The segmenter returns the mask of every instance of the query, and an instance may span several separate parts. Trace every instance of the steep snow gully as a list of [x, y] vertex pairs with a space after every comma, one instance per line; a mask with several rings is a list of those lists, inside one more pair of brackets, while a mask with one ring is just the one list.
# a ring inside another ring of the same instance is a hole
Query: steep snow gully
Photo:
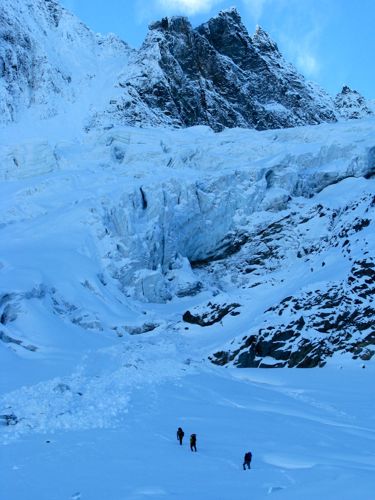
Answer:
[[[175, 498], [179, 500], [286, 499], [373, 500], [375, 488], [375, 419], [374, 415], [375, 291], [375, 121], [370, 105], [356, 92], [345, 86], [335, 100], [306, 80], [284, 59], [271, 39], [260, 27], [251, 38], [234, 8], [225, 11], [196, 29], [180, 16], [154, 23], [140, 51], [133, 50], [115, 36], [97, 36], [53, 0], [0, 0], [0, 418], [0, 500], [127, 500]], [[175, 434], [178, 426], [198, 436], [198, 453], [191, 453], [186, 442], [179, 446]], [[243, 454], [250, 449], [254, 455], [251, 471], [242, 471]], [[254, 370], [268, 367], [325, 367], [318, 370]]]

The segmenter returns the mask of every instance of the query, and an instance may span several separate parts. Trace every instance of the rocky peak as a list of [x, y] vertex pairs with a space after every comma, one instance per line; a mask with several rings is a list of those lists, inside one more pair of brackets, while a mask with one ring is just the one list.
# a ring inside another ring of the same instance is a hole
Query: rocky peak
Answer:
[[212, 17], [211, 22], [219, 21], [224, 22], [231, 26], [235, 26], [238, 28], [247, 30], [245, 29], [243, 23], [242, 24], [242, 19], [239, 12], [238, 11], [235, 7], [231, 7], [231, 8], [221, 10], [218, 14], [219, 15]]
[[171, 17], [165, 17], [158, 21], [151, 23], [149, 27], [150, 30], [153, 31], [157, 30], [163, 32], [168, 32], [172, 34], [186, 33], [187, 32], [192, 31], [192, 27], [190, 22], [187, 17], [181, 16], [175, 16]]
[[246, 28], [243, 24], [240, 16], [236, 8], [222, 11], [219, 14], [197, 28], [197, 32], [207, 39], [209, 43], [213, 46], [218, 53], [225, 55], [231, 59], [239, 66], [243, 68], [248, 68], [254, 65], [255, 51], [252, 45], [250, 37]]
[[248, 32], [242, 22], [242, 19], [238, 11], [235, 7], [230, 8], [222, 10], [215, 16], [214, 16], [205, 23], [200, 26], [205, 26], [209, 27], [214, 28], [220, 27], [227, 31], [227, 30], [242, 31], [246, 33]]
[[252, 40], [253, 45], [260, 51], [264, 53], [269, 53], [273, 52], [279, 54], [280, 54], [278, 48], [277, 44], [273, 41], [269, 35], [259, 24], [256, 28], [255, 34], [253, 35]]
[[145, 111], [147, 124], [183, 127], [206, 124], [218, 132], [226, 127], [245, 127], [263, 129], [288, 127], [337, 120], [332, 99], [321, 89], [306, 82], [293, 66], [284, 60], [275, 43], [262, 28], [258, 27], [254, 36], [250, 36], [237, 10], [233, 8], [221, 12], [216, 16], [194, 29], [186, 17], [167, 17], [152, 24], [146, 40], [127, 73], [131, 75], [128, 79], [125, 73], [119, 86], [131, 93], [131, 100], [124, 94], [124, 101], [116, 104], [114, 120], [120, 119], [121, 123], [139, 123], [143, 119], [138, 112], [131, 103], [137, 101], [137, 108]]
[[341, 94], [347, 95], [348, 94], [354, 93], [358, 94], [358, 92], [354, 90], [354, 92], [349, 86], [345, 85], [342, 89]]
[[356, 90], [352, 90], [349, 86], [345, 85], [342, 89], [341, 92], [336, 95], [334, 102], [337, 110], [341, 117], [347, 119], [357, 119], [372, 115], [373, 113], [369, 107], [367, 102], [365, 98]]

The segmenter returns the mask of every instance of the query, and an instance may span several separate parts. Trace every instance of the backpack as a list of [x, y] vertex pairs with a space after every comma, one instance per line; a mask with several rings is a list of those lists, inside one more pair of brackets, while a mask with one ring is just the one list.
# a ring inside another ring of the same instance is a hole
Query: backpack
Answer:
[[252, 458], [252, 456], [251, 452], [247, 452], [245, 455], [245, 462], [250, 462]]

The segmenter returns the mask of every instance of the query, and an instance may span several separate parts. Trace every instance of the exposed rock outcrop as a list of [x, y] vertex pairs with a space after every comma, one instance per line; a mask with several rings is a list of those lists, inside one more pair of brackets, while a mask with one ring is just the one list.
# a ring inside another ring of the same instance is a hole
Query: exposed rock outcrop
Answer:
[[221, 304], [213, 303], [209, 302], [203, 311], [199, 309], [193, 312], [187, 311], [183, 314], [183, 319], [186, 323], [195, 324], [203, 327], [207, 326], [211, 326], [221, 321], [224, 317], [228, 315], [235, 316], [241, 313], [237, 310], [241, 305], [237, 303], [226, 304], [226, 303]]
[[[316, 272], [321, 278], [317, 278], [316, 284], [284, 298], [260, 315], [261, 319], [257, 327], [250, 329], [247, 335], [233, 341], [228, 347], [215, 352], [210, 358], [214, 364], [223, 365], [230, 363], [240, 367], [308, 367], [323, 366], [333, 355], [346, 354], [354, 359], [369, 360], [375, 355], [375, 261], [369, 249], [369, 229], [373, 223], [375, 202], [371, 194], [339, 210], [318, 205], [304, 216], [293, 213], [273, 224], [252, 237], [252, 245], [248, 244], [241, 251], [243, 257], [232, 258], [232, 263], [236, 262], [236, 272], [244, 275], [243, 281], [237, 278], [238, 286], [258, 287], [275, 276], [288, 266], [288, 260], [300, 260], [309, 264], [312, 278]], [[329, 259], [334, 268], [340, 260], [344, 269], [351, 264], [343, 279], [324, 280], [325, 259]], [[307, 235], [318, 223], [319, 218], [321, 229], [315, 233], [320, 236], [307, 245], [298, 228], [305, 228]], [[230, 268], [230, 262], [224, 263], [215, 271], [222, 276], [225, 266]], [[244, 257], [251, 252], [252, 258]], [[288, 240], [288, 249], [284, 246]], [[219, 265], [214, 263], [211, 268]]]
[[349, 86], [344, 86], [341, 92], [336, 95], [335, 100], [335, 105], [338, 112], [341, 117], [347, 119], [357, 119], [367, 117], [373, 115], [373, 112], [370, 108], [364, 97], [360, 93], [355, 90], [352, 90]]

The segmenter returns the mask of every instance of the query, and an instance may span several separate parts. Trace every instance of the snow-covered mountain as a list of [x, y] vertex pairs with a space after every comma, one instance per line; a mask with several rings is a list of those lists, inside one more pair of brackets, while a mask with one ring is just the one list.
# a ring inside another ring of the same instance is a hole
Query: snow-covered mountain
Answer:
[[371, 103], [367, 103], [364, 97], [360, 93], [356, 91], [351, 89], [347, 86], [344, 86], [341, 92], [336, 95], [335, 100], [335, 105], [341, 117], [348, 119], [356, 119], [361, 118], [372, 115], [374, 113], [371, 108]]
[[25, 114], [31, 115], [32, 121], [68, 113], [72, 121], [79, 120], [83, 123], [91, 113], [91, 107], [105, 106], [108, 101], [118, 69], [124, 66], [131, 51], [125, 43], [113, 35], [105, 37], [95, 34], [75, 17], [53, 0], [2, 0], [0, 4], [0, 123], [6, 124], [12, 121], [21, 121]]
[[166, 18], [152, 24], [141, 50], [132, 50], [114, 35], [103, 37], [94, 33], [54, 0], [3, 0], [0, 5], [0, 98], [1, 123], [26, 122], [26, 126], [41, 118], [49, 118], [56, 115], [65, 117], [81, 129], [122, 125], [184, 127], [195, 125], [207, 125], [217, 131], [227, 127], [248, 127], [260, 130], [336, 121], [337, 117], [353, 118], [367, 114], [368, 110], [362, 97], [353, 112], [353, 97], [349, 107], [348, 96], [334, 100], [316, 85], [306, 81], [281, 55], [276, 44], [262, 28], [258, 27], [253, 37], [249, 35], [236, 9], [224, 10], [204, 24], [194, 29], [185, 17]]
[[[375, 417], [369, 401], [374, 400], [375, 293], [375, 119], [360, 94], [345, 88], [335, 101], [296, 72], [282, 57], [276, 45], [260, 27], [250, 38], [234, 8], [223, 12], [195, 30], [185, 18], [170, 18], [154, 23], [140, 51], [133, 50], [115, 36], [97, 36], [53, 0], [0, 0], [0, 410], [0, 498], [15, 500], [135, 500], [161, 498], [222, 500], [255, 498], [369, 500], [374, 490]], [[190, 453], [185, 440], [192, 431], [198, 435], [198, 453]], [[325, 367], [321, 370], [252, 370], [261, 367]], [[253, 451], [252, 471], [242, 471], [243, 453]], [[180, 424], [187, 433], [182, 447], [176, 443], [175, 431]]]
[[[304, 79], [282, 57], [276, 45], [260, 27], [250, 38], [236, 9], [228, 9], [194, 30], [186, 18], [167, 18], [153, 24], [142, 48], [136, 52], [112, 35], [105, 38], [97, 36], [53, 0], [32, 0], [27, 3], [5, 0], [1, 3], [2, 99], [5, 139], [0, 147], [2, 259], [1, 263], [0, 344], [17, 352], [41, 353], [62, 339], [46, 335], [46, 317], [58, 333], [63, 323], [74, 339], [77, 331], [110, 332], [118, 336], [164, 329], [207, 328], [215, 333], [229, 320], [229, 332], [207, 348], [203, 356], [214, 363], [241, 366], [321, 366], [338, 353], [348, 353], [352, 358], [371, 359], [374, 353], [373, 258], [373, 178], [375, 171], [374, 119], [362, 96], [346, 87], [335, 99], [336, 109], [347, 118], [371, 117], [366, 120], [262, 131], [232, 127], [272, 128], [335, 120], [336, 112], [329, 97]], [[119, 125], [123, 123], [160, 125], [151, 129]], [[210, 125], [172, 131], [164, 127], [180, 128], [197, 123]], [[25, 328], [29, 317], [33, 317], [35, 328]], [[158, 311], [149, 312], [147, 304], [158, 304]], [[228, 127], [218, 135], [212, 131]]]
[[[265, 364], [312, 366], [322, 364], [337, 351], [371, 358], [373, 308], [368, 304], [373, 292], [366, 280], [372, 280], [372, 256], [355, 239], [370, 232], [372, 220], [371, 178], [374, 174], [373, 120], [361, 122], [356, 126], [340, 124], [272, 131], [227, 130], [218, 136], [201, 127], [173, 133], [162, 128], [140, 130], [116, 123], [180, 127], [203, 122], [215, 130], [226, 127], [274, 128], [336, 119], [331, 99], [302, 78], [282, 57], [276, 45], [260, 27], [250, 38], [235, 8], [225, 11], [194, 30], [186, 18], [167, 18], [153, 24], [142, 48], [134, 52], [113, 35], [105, 38], [97, 36], [53, 0], [33, 0], [29, 3], [2, 1], [1, 8], [3, 119], [14, 123], [2, 129], [6, 139], [0, 149], [0, 176], [4, 183], [2, 202], [2, 228], [10, 261], [1, 268], [6, 284], [0, 304], [1, 339], [9, 346], [42, 350], [44, 334], [35, 336], [24, 328], [23, 319], [32, 313], [35, 299], [43, 304], [43, 317], [58, 316], [81, 328], [119, 333], [148, 331], [166, 324], [158, 315], [140, 319], [132, 311], [136, 302], [165, 304], [186, 297], [177, 324], [210, 322], [210, 327], [225, 316], [249, 309], [253, 320], [238, 332], [233, 349], [224, 343], [206, 354], [216, 363], [233, 362], [242, 366]], [[78, 300], [65, 292], [67, 273], [59, 277], [55, 270], [61, 268], [60, 245], [74, 262], [77, 247], [86, 248], [86, 237], [91, 241], [87, 266], [96, 270], [77, 282], [75, 264], [71, 272], [72, 291], [83, 286], [88, 290]], [[336, 99], [336, 107], [347, 119], [370, 113], [362, 97], [346, 87]], [[333, 185], [333, 200], [344, 179], [367, 177], [368, 181], [352, 187], [361, 203], [356, 205], [349, 192], [335, 207], [326, 200], [315, 202], [321, 192]], [[130, 318], [119, 321], [102, 315], [98, 295], [108, 302], [108, 289], [122, 304], [124, 300]], [[14, 246], [14, 230], [27, 232], [35, 222], [31, 249], [22, 241], [22, 258]], [[269, 288], [279, 291], [264, 305], [256, 304], [257, 315], [247, 303]], [[30, 260], [28, 267], [41, 275], [36, 281], [20, 272], [18, 284], [13, 271]], [[299, 281], [290, 282], [289, 271], [297, 265], [306, 277], [309, 293]], [[51, 242], [49, 225], [54, 213], [70, 220], [69, 225], [52, 223], [54, 235]], [[317, 265], [329, 276], [324, 285], [313, 284]], [[65, 242], [67, 232], [75, 232], [77, 241]], [[45, 273], [44, 260], [51, 261], [52, 274]], [[334, 253], [332, 270], [326, 254]], [[43, 248], [44, 259], [34, 258]], [[355, 259], [348, 250], [355, 246]], [[298, 316], [297, 310], [310, 311]]]
[[[247, 127], [261, 129], [286, 127], [336, 120], [334, 105], [330, 97], [317, 87], [307, 82], [281, 55], [276, 45], [259, 26], [254, 36], [250, 37], [235, 8], [221, 12], [204, 24], [194, 29], [185, 17], [166, 18], [151, 25], [149, 33], [133, 63], [131, 72], [126, 71], [118, 83], [125, 88], [130, 87], [147, 107], [158, 112], [151, 124], [163, 124], [175, 126], [208, 125], [217, 131], [225, 127]], [[128, 107], [122, 99], [114, 105], [113, 110], [116, 117], [134, 122], [132, 106]]]

